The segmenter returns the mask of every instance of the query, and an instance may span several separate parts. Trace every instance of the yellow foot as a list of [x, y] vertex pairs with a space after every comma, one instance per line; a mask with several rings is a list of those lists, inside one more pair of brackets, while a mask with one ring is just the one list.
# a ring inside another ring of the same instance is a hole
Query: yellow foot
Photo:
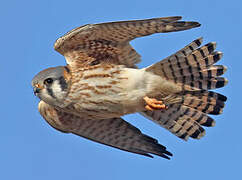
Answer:
[[146, 109], [152, 111], [156, 109], [167, 109], [166, 105], [161, 101], [159, 101], [156, 99], [147, 97], [146, 95], [144, 98], [143, 98], [147, 105], [145, 107]]

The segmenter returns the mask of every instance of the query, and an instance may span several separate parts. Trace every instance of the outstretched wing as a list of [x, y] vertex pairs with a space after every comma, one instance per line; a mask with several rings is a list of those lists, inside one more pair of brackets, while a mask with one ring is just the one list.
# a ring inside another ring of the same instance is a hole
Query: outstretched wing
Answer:
[[157, 140], [150, 137], [144, 134], [138, 129], [129, 123], [120, 118], [107, 119], [99, 120], [90, 120], [80, 119], [80, 117], [60, 111], [56, 109], [42, 101], [39, 104], [39, 109], [40, 113], [49, 124], [56, 129], [63, 132], [67, 132], [75, 134], [91, 140], [97, 142], [129, 152], [140, 154], [145, 156], [152, 157], [150, 154], [153, 154], [169, 159], [168, 155], [169, 157], [173, 155], [167, 151], [165, 147], [159, 144]]
[[179, 16], [175, 16], [173, 17], [169, 17], [157, 18], [141, 20], [125, 21], [113, 22], [97, 24], [90, 24], [79, 27], [72, 30], [60, 38], [56, 41], [54, 46], [55, 50], [65, 56], [68, 64], [74, 63], [77, 61], [85, 65], [90, 64], [96, 64], [102, 61], [108, 61], [109, 63], [125, 65], [128, 67], [135, 67], [135, 64], [140, 61], [140, 56], [132, 47], [128, 42], [138, 37], [146, 36], [155, 33], [161, 33], [185, 30], [200, 26], [200, 24], [196, 22], [192, 22], [178, 21], [182, 18]]

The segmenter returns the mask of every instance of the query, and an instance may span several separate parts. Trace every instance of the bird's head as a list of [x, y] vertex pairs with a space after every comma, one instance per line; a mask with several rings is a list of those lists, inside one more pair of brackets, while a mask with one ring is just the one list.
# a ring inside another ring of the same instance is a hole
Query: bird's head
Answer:
[[49, 68], [44, 70], [40, 72], [33, 78], [31, 83], [34, 91], [34, 94], [42, 100], [50, 105], [62, 107], [63, 105], [63, 101], [65, 98], [68, 92], [70, 81], [70, 72], [68, 68], [64, 66], [57, 66], [59, 67]]

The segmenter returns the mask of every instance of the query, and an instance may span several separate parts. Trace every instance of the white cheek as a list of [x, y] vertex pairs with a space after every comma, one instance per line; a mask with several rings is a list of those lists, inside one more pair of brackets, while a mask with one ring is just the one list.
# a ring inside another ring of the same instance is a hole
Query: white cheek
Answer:
[[56, 99], [61, 100], [65, 97], [66, 92], [61, 89], [61, 85], [58, 83], [60, 82], [54, 81], [51, 87], [52, 90], [54, 95], [56, 98]]
[[54, 81], [51, 87], [52, 91], [53, 91], [54, 95], [59, 94], [61, 91], [62, 93], [62, 90], [58, 82]]
[[63, 101], [66, 95], [66, 92], [62, 90], [60, 85], [58, 81], [54, 81], [50, 88], [52, 90], [53, 96], [51, 96], [46, 88], [42, 90], [40, 94], [38, 95], [40, 99], [47, 103], [51, 105], [53, 105], [61, 107], [63, 106]]

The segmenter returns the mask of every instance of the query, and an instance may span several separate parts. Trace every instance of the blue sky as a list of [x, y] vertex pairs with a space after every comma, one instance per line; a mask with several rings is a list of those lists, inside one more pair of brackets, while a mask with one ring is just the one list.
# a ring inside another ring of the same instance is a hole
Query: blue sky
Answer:
[[[241, 104], [241, 74], [242, 60], [241, 56], [242, 28], [242, 2], [238, 0], [231, 1], [207, 0], [200, 1], [188, 0], [184, 1], [172, 0], [167, 1], [151, 0], [116, 1], [46, 0], [32, 1], [28, 0], [18, 1], [11, 0], [2, 2], [0, 8], [1, 26], [0, 30], [1, 36], [1, 63], [0, 67], [1, 83], [1, 117], [0, 136], [1, 140], [0, 149], [0, 179], [22, 179], [26, 180], [53, 179], [79, 179], [92, 180], [99, 179], [112, 180], [135, 179], [197, 179], [238, 179], [241, 175], [242, 148], [241, 137], [242, 118], [240, 112]], [[156, 156], [152, 159], [122, 151], [98, 144], [71, 134], [63, 134], [50, 127], [39, 114], [37, 108], [38, 100], [33, 94], [30, 82], [33, 76], [41, 70], [51, 66], [65, 65], [64, 57], [53, 50], [53, 43], [57, 38], [73, 28], [84, 24], [122, 20], [138, 19], [180, 15], [186, 20], [200, 21], [202, 27], [191, 30], [177, 33], [159, 34], [135, 40], [131, 43], [143, 57], [139, 67], [145, 67], [169, 55], [198, 37], [203, 36], [205, 42], [214, 41], [218, 43], [217, 50], [224, 52], [224, 56], [220, 63], [228, 66], [228, 71], [225, 75], [229, 80], [229, 84], [224, 88], [216, 91], [228, 96], [228, 100], [223, 114], [215, 117], [217, 123], [215, 127], [207, 129], [207, 135], [202, 139], [185, 142], [179, 139], [164, 129], [137, 114], [125, 116], [125, 119], [138, 127], [145, 133], [156, 138], [174, 154], [173, 158], [169, 161]]]

